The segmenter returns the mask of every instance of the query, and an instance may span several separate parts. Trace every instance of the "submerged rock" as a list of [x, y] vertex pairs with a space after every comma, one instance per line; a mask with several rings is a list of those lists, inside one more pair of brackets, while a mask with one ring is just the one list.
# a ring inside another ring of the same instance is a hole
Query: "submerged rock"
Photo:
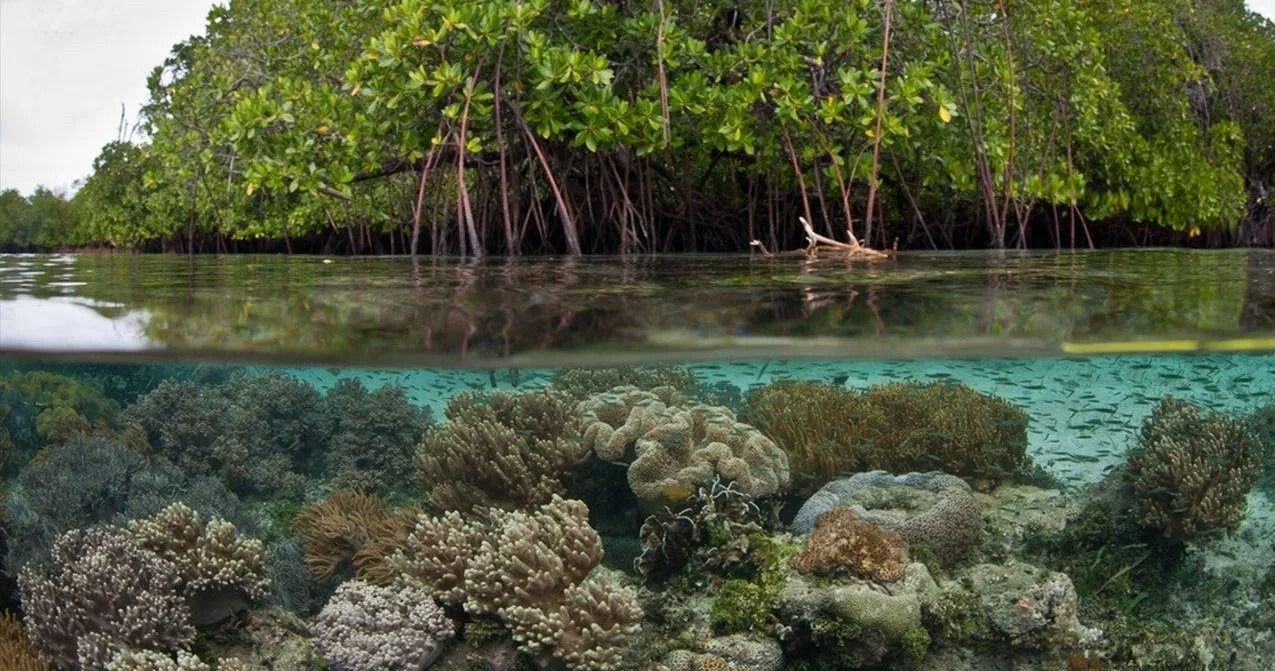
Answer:
[[1046, 650], [1095, 642], [1101, 635], [1100, 631], [1085, 627], [1078, 621], [1079, 599], [1071, 580], [1067, 575], [1015, 560], [1003, 564], [981, 563], [961, 569], [943, 589], [944, 617], [960, 631], [959, 638], [985, 644], [1003, 645], [1024, 650]]
[[966, 556], [975, 546], [982, 528], [981, 509], [969, 485], [959, 478], [939, 472], [906, 474], [897, 476], [881, 471], [870, 471], [828, 483], [804, 503], [791, 524], [794, 533], [809, 534], [820, 515], [837, 508], [848, 507], [864, 521], [901, 534], [910, 547], [928, 547], [944, 565]]

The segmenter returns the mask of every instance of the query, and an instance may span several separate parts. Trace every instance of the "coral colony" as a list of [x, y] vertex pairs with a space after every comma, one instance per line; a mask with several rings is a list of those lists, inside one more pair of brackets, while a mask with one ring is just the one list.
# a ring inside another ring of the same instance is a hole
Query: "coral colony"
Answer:
[[[1252, 577], [1266, 602], [1226, 606], [1194, 620], [1175, 608], [1171, 590], [1242, 589], [1201, 571], [1203, 550], [1240, 526], [1249, 494], [1271, 454], [1269, 408], [1239, 419], [1167, 397], [1146, 420], [1123, 465], [1083, 492], [1065, 492], [1034, 468], [1026, 453], [1028, 414], [1006, 401], [954, 383], [899, 382], [856, 390], [818, 382], [777, 382], [747, 391], [703, 387], [687, 369], [660, 368], [561, 371], [542, 390], [456, 394], [437, 423], [400, 388], [344, 381], [325, 392], [281, 373], [163, 380], [114, 399], [81, 380], [46, 372], [0, 376], [0, 466], [5, 472], [0, 668], [16, 671], [102, 669], [113, 671], [284, 669], [653, 671], [871, 669], [1067, 668], [1203, 668], [1224, 653], [1237, 665], [1270, 651], [1271, 575]], [[1207, 637], [1213, 626], [1230, 627], [1225, 643]]]

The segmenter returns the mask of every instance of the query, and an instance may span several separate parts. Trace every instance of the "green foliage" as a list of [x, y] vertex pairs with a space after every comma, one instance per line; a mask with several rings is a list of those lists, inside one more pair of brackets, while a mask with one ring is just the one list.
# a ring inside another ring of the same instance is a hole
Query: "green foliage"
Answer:
[[[1229, 1], [1140, 3], [1119, 0], [995, 3], [890, 2], [891, 40], [885, 41], [886, 2], [867, 0], [604, 3], [589, 0], [345, 0], [236, 0], [210, 11], [206, 34], [180, 43], [149, 79], [151, 96], [141, 119], [145, 142], [108, 144], [76, 200], [79, 224], [56, 240], [133, 245], [156, 241], [323, 239], [355, 251], [420, 224], [423, 238], [435, 252], [592, 248], [626, 250], [744, 246], [764, 215], [773, 245], [801, 239], [790, 222], [807, 213], [828, 234], [851, 229], [885, 243], [900, 230], [863, 229], [868, 186], [880, 185], [883, 221], [921, 214], [932, 220], [986, 220], [986, 240], [999, 247], [1015, 232], [1024, 243], [1054, 208], [1098, 219], [1147, 222], [1183, 231], [1231, 227], [1243, 216], [1245, 182], [1269, 181], [1274, 102], [1264, 80], [1275, 51], [1272, 26]], [[32, 235], [5, 213], [0, 239], [27, 240]], [[687, 224], [699, 218], [721, 222], [712, 228]]]

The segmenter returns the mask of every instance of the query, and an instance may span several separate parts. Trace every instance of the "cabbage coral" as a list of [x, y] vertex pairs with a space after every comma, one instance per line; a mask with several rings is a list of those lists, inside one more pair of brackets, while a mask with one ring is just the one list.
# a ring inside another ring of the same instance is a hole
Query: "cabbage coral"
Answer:
[[1136, 493], [1135, 512], [1140, 525], [1159, 531], [1167, 541], [1177, 544], [1190, 542], [1220, 531], [1233, 530], [1238, 527], [1245, 511], [1247, 493], [1261, 475], [1261, 440], [1248, 424], [1224, 414], [1202, 410], [1191, 403], [1165, 397], [1143, 424], [1139, 443], [1131, 452], [1128, 462], [1128, 473]]

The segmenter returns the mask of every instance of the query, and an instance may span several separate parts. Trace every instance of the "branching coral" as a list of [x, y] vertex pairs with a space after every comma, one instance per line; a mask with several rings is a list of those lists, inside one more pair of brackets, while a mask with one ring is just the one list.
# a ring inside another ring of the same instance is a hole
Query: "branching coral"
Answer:
[[849, 508], [840, 508], [826, 512], [818, 518], [804, 548], [793, 560], [794, 567], [803, 572], [824, 575], [848, 573], [882, 583], [895, 582], [901, 578], [908, 563], [907, 546], [902, 536], [864, 521]]
[[237, 375], [221, 385], [202, 386], [180, 380], [167, 380], [125, 410], [124, 419], [143, 428], [153, 448], [190, 474], [215, 474], [237, 493], [267, 497], [297, 495], [307, 474], [316, 468], [331, 427], [317, 391], [311, 386], [283, 373], [259, 375]]
[[326, 454], [327, 468], [334, 486], [361, 491], [402, 490], [410, 484], [414, 452], [430, 422], [429, 412], [413, 405], [408, 399], [404, 387], [387, 384], [369, 392], [357, 379], [342, 379], [328, 392], [323, 401], [324, 411], [333, 423]]
[[670, 420], [683, 400], [673, 387], [659, 387], [647, 390], [632, 386], [620, 386], [588, 397], [577, 404], [576, 409], [582, 420], [584, 444], [600, 458], [607, 461], [628, 463], [634, 458], [633, 451], [638, 439], [657, 426]]
[[492, 509], [481, 511], [485, 517], [466, 519], [454, 511], [440, 518], [421, 517], [401, 553], [393, 561], [409, 579], [417, 581], [446, 602], [463, 605], [470, 613], [499, 615], [511, 629], [523, 650], [560, 659], [571, 669], [602, 670], [618, 668], [627, 640], [636, 630], [640, 612], [633, 591], [586, 579], [602, 561], [601, 540], [588, 523], [588, 509], [583, 503], [554, 495], [549, 502], [532, 509], [511, 511]]
[[798, 511], [791, 525], [795, 533], [808, 533], [814, 526], [816, 520], [829, 511], [846, 506], [862, 519], [879, 527], [900, 533], [911, 547], [923, 546], [932, 550], [941, 562], [950, 563], [967, 555], [974, 548], [982, 529], [981, 509], [970, 487], [962, 479], [941, 473], [912, 473], [896, 476], [875, 470], [830, 482], [809, 498]]
[[418, 511], [413, 509], [397, 512], [387, 511], [379, 498], [373, 495], [336, 490], [323, 501], [310, 505], [293, 520], [293, 527], [304, 543], [306, 563], [314, 574], [323, 579], [333, 579], [348, 566], [359, 579], [383, 585], [393, 579], [395, 572], [387, 563], [389, 555], [405, 543]]
[[820, 383], [779, 382], [751, 392], [745, 402], [744, 418], [775, 439], [790, 457], [799, 487], [807, 493], [840, 474], [879, 469], [896, 472], [936, 469], [989, 485], [1027, 471], [1030, 465], [1026, 455], [1028, 415], [1005, 400], [980, 393], [964, 385], [947, 382], [922, 383], [913, 382], [878, 385], [856, 392]]
[[49, 667], [39, 661], [18, 619], [7, 611], [0, 613], [0, 668], [9, 671], [49, 671]]
[[453, 634], [453, 626], [426, 591], [411, 585], [379, 586], [356, 580], [343, 583], [317, 617], [313, 629], [316, 645], [333, 671], [411, 671], [428, 667], [444, 649]]
[[728, 409], [716, 406], [696, 405], [679, 410], [640, 437], [635, 446], [636, 457], [628, 471], [629, 485], [639, 498], [651, 503], [668, 504], [686, 500], [702, 485], [706, 485], [718, 478], [734, 482], [738, 490], [756, 498], [781, 493], [789, 483], [789, 470], [786, 455], [768, 438], [752, 426], [738, 422]]
[[1247, 423], [1223, 414], [1205, 411], [1185, 401], [1164, 398], [1144, 423], [1139, 443], [1130, 454], [1127, 467], [1136, 495], [1136, 515], [1143, 526], [1157, 530], [1171, 543], [1191, 542], [1216, 532], [1235, 529], [1243, 518], [1247, 493], [1261, 475], [1261, 440]]
[[694, 557], [698, 556], [704, 570], [715, 573], [724, 573], [743, 562], [749, 552], [749, 537], [762, 531], [760, 510], [750, 497], [716, 480], [711, 486], [700, 487], [694, 497], [677, 509], [666, 507], [645, 519], [640, 532], [642, 553], [634, 562], [635, 569], [650, 583], [663, 582], [683, 567]]
[[417, 456], [419, 474], [433, 504], [443, 510], [469, 510], [476, 507], [518, 508], [544, 503], [563, 491], [562, 479], [581, 464], [588, 451], [579, 438], [579, 419], [567, 397], [557, 392], [544, 391], [518, 394], [496, 393], [486, 395], [462, 393], [452, 398], [446, 410], [447, 423], [428, 432]]
[[172, 564], [178, 572], [182, 592], [190, 605], [194, 623], [200, 625], [216, 622], [247, 606], [249, 601], [263, 598], [269, 590], [269, 583], [265, 576], [265, 556], [261, 541], [242, 539], [237, 535], [234, 525], [223, 520], [214, 519], [204, 523], [199, 514], [183, 504], [176, 503], [152, 517], [131, 521], [127, 527], [140, 546]]
[[25, 568], [19, 577], [28, 635], [43, 661], [57, 668], [101, 668], [107, 661], [97, 655], [109, 653], [113, 645], [160, 651], [183, 650], [195, 636], [187, 604], [180, 594], [181, 579], [175, 567], [139, 545], [125, 530], [106, 527], [70, 531], [60, 537], [53, 547], [54, 568], [48, 573]]

